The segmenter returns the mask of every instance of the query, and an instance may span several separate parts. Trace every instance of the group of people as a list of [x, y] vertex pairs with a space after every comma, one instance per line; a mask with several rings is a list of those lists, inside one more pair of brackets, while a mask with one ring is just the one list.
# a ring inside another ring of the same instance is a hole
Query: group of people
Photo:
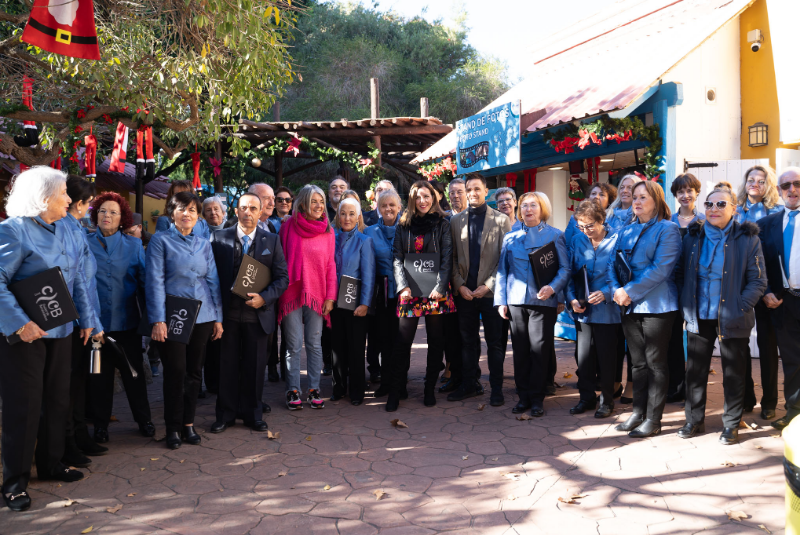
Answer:
[[[146, 234], [124, 198], [112, 192], [95, 195], [93, 184], [46, 167], [35, 167], [18, 175], [6, 203], [9, 219], [0, 224], [0, 304], [8, 311], [0, 319], [0, 386], [3, 399], [3, 499], [13, 511], [30, 507], [27, 489], [34, 454], [39, 479], [78, 481], [91, 456], [104, 454], [111, 417], [115, 369], [120, 371], [130, 409], [143, 437], [155, 435], [143, 376], [142, 337], [152, 346], [151, 364], [162, 361], [166, 447], [201, 443], [193, 422], [202, 384], [217, 397], [213, 433], [221, 433], [239, 420], [255, 431], [268, 430], [262, 415], [272, 409], [261, 400], [265, 380], [285, 380], [285, 405], [290, 410], [325, 408], [320, 375], [332, 374], [330, 399], [362, 404], [369, 389], [365, 361], [376, 398], [387, 396], [385, 411], [393, 412], [406, 398], [411, 349], [420, 319], [424, 315], [428, 346], [422, 403], [435, 406], [437, 387], [451, 402], [482, 395], [480, 323], [486, 344], [491, 406], [503, 406], [503, 366], [510, 330], [517, 401], [511, 412], [544, 416], [546, 395], [554, 393], [556, 372], [554, 326], [564, 306], [576, 323], [579, 400], [570, 413], [593, 411], [598, 419], [611, 416], [616, 398], [633, 405], [631, 416], [616, 428], [638, 438], [659, 434], [665, 402], [686, 400], [686, 423], [678, 433], [684, 439], [703, 432], [707, 377], [715, 340], [720, 341], [725, 395], [723, 444], [735, 444], [742, 413], [755, 407], [748, 338], [757, 323], [763, 391], [762, 418], [776, 417], [778, 347], [783, 358], [787, 415], [772, 424], [782, 429], [800, 410], [796, 331], [800, 317], [800, 239], [794, 217], [800, 208], [800, 169], [786, 169], [777, 182], [773, 170], [759, 166], [749, 170], [739, 196], [727, 183], [717, 184], [704, 202], [706, 218], [694, 209], [701, 185], [691, 174], [677, 176], [672, 187], [681, 209], [672, 215], [659, 185], [628, 174], [615, 186], [594, 183], [564, 232], [547, 224], [553, 209], [544, 193], [496, 189], [497, 210], [488, 206], [487, 181], [478, 173], [444, 184], [419, 180], [410, 187], [406, 206], [390, 181], [379, 181], [373, 193], [374, 209], [363, 212], [360, 196], [338, 175], [326, 191], [309, 184], [297, 192], [257, 183], [239, 197], [232, 219], [219, 198], [199, 199], [187, 182], [174, 182], [154, 235]], [[55, 266], [60, 267], [80, 318], [45, 332], [24, 313], [9, 286]], [[171, 296], [201, 302], [188, 344], [169, 339], [167, 300]], [[231, 291], [245, 256], [266, 265], [271, 275], [266, 289], [243, 297]], [[529, 254], [552, 244], [556, 276], [538, 285]], [[101, 373], [89, 374], [89, 341], [103, 345]], [[432, 283], [423, 291], [416, 270], [424, 264]], [[306, 357], [306, 386], [301, 385], [301, 351]], [[628, 377], [623, 389], [622, 369], [627, 357]], [[355, 288], [343, 301], [342, 284]], [[92, 229], [80, 224], [88, 212]]]

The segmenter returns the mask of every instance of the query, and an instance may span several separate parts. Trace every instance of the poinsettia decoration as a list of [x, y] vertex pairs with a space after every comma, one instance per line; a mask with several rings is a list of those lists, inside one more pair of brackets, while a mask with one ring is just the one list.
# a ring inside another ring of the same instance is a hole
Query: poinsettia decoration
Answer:
[[457, 163], [449, 156], [443, 160], [419, 167], [418, 172], [424, 176], [429, 181], [440, 179], [442, 179], [448, 182], [457, 176]]

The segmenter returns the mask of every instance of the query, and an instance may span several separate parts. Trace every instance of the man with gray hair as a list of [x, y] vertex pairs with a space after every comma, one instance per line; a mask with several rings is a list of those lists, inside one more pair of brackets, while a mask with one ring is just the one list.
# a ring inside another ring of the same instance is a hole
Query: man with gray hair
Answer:
[[391, 190], [395, 190], [393, 183], [388, 180], [381, 180], [376, 185], [374, 189], [374, 198], [376, 209], [362, 213], [365, 226], [371, 226], [377, 224], [380, 217], [377, 208], [377, 201], [383, 191]]
[[448, 188], [449, 192], [450, 202], [452, 209], [452, 215], [459, 213], [467, 208], [466, 187], [464, 179], [456, 178], [451, 181]]

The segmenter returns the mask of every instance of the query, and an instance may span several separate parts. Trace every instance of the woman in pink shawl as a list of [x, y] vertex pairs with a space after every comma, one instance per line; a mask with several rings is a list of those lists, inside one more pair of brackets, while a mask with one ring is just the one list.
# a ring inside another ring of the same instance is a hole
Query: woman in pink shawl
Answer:
[[280, 298], [278, 304], [278, 322], [283, 324], [287, 342], [286, 369], [286, 404], [290, 411], [303, 409], [300, 384], [300, 352], [304, 338], [306, 351], [309, 386], [307, 401], [312, 409], [321, 409], [325, 407], [320, 392], [320, 377], [322, 366], [321, 334], [324, 320], [329, 323], [329, 316], [337, 296], [337, 280], [335, 260], [335, 233], [327, 218], [325, 194], [318, 186], [306, 185], [300, 191], [294, 201], [293, 214], [281, 227], [279, 234], [287, 261], [289, 276], [289, 286]]

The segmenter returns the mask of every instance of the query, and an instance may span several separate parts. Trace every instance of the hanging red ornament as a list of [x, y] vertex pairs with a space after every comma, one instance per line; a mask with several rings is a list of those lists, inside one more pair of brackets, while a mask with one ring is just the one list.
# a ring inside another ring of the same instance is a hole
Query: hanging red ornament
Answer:
[[507, 173], [506, 176], [506, 182], [508, 187], [514, 188], [515, 186], [516, 181], [517, 177], [516, 173]]
[[51, 162], [50, 167], [54, 169], [61, 170], [62, 168], [61, 156], [62, 152], [62, 148], [59, 148], [57, 157]]
[[97, 140], [93, 133], [93, 129], [90, 127], [90, 134], [84, 138], [85, 146], [85, 176], [90, 182], [94, 182], [96, 177], [96, 164]]
[[109, 171], [124, 173], [125, 169], [125, 164], [128, 141], [128, 129], [122, 122], [118, 122], [115, 135], [114, 146], [112, 151], [112, 155], [109, 167]]
[[[202, 184], [200, 180], [199, 172], [200, 168], [200, 162], [201, 154], [198, 152], [195, 152], [191, 154], [193, 173], [193, 185], [194, 189], [198, 191], [202, 189]], [[197, 144], [196, 146], [196, 151], [197, 151]]]
[[154, 179], [154, 161], [152, 145], [152, 127], [146, 126], [140, 126], [137, 132], [137, 151], [136, 174], [136, 179], [141, 180], [147, 183]]
[[29, 19], [23, 33], [21, 40], [49, 52], [66, 56], [94, 60], [100, 60], [100, 55], [95, 24], [93, 0], [35, 0]]

